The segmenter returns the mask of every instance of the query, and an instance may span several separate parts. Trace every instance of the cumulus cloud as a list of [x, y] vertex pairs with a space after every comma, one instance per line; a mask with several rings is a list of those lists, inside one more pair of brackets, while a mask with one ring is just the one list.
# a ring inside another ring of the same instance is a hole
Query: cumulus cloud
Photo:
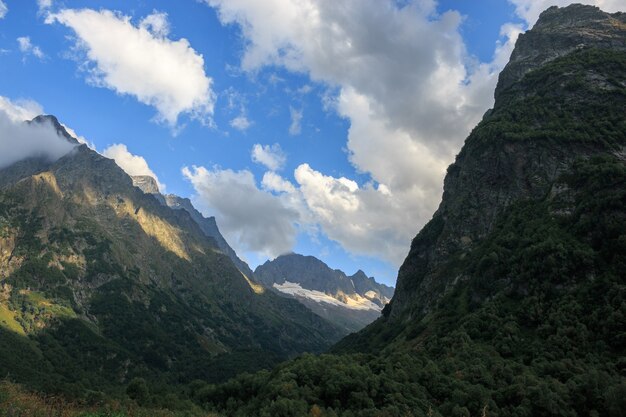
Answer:
[[[216, 9], [223, 24], [239, 24], [246, 43], [240, 67], [247, 71], [255, 71], [263, 67], [280, 66], [290, 71], [308, 74], [312, 80], [325, 84], [338, 93], [324, 97], [324, 105], [350, 121], [347, 142], [348, 157], [357, 171], [370, 174], [372, 182], [361, 186], [349, 180], [325, 175], [304, 164], [295, 172], [302, 201], [326, 234], [356, 253], [376, 254], [382, 252], [384, 257], [397, 265], [406, 252], [412, 237], [431, 216], [441, 197], [443, 175], [471, 129], [491, 105], [498, 72], [506, 62], [521, 28], [513, 25], [503, 26], [501, 40], [495, 45], [493, 62], [479, 63], [467, 53], [460, 31], [462, 17], [456, 10], [437, 14], [435, 1], [351, 0], [332, 2], [317, 0], [269, 0], [261, 4], [252, 0], [204, 0]], [[299, 133], [302, 113], [291, 107], [292, 125], [289, 133]]]
[[38, 103], [32, 100], [21, 100], [13, 101], [0, 95], [0, 112], [4, 113], [8, 117], [14, 122], [18, 123], [33, 119], [33, 118], [44, 113], [42, 106]]
[[290, 110], [291, 123], [289, 129], [289, 135], [299, 135], [301, 132], [301, 121], [303, 117], [303, 110], [298, 110], [290, 106], [289, 110]]
[[286, 156], [279, 144], [277, 143], [270, 145], [255, 144], [252, 149], [251, 153], [251, 157], [254, 162], [261, 164], [268, 168], [269, 170], [274, 171], [281, 169], [284, 165], [286, 161]]
[[55, 161], [72, 150], [74, 146], [65, 139], [57, 135], [56, 131], [52, 125], [47, 123], [37, 124], [27, 124], [22, 117], [28, 113], [29, 119], [32, 114], [22, 106], [17, 105], [15, 109], [10, 108], [11, 102], [4, 98], [0, 97], [0, 169], [11, 165], [16, 162], [29, 158], [43, 158], [51, 162]]
[[37, 0], [38, 7], [40, 12], [44, 12], [51, 8], [52, 6], [52, 0]]
[[102, 155], [108, 158], [115, 160], [116, 164], [126, 172], [129, 176], [142, 176], [144, 175], [153, 177], [156, 181], [161, 192], [165, 193], [166, 185], [160, 182], [157, 176], [150, 168], [145, 158], [131, 153], [125, 144], [115, 144], [110, 146], [102, 152]]
[[257, 187], [253, 174], [248, 170], [236, 171], [216, 168], [212, 170], [195, 166], [191, 168], [185, 166], [182, 171], [185, 178], [191, 182], [196, 192], [194, 202], [205, 215], [215, 215], [220, 229], [236, 251], [242, 252], [249, 251], [260, 253], [272, 258], [291, 250], [295, 244], [299, 217], [298, 211], [290, 206], [288, 200]]
[[[411, 213], [412, 203], [403, 198], [397, 198], [385, 185], [368, 183], [361, 187], [355, 182], [344, 177], [336, 178], [325, 175], [313, 169], [307, 164], [302, 164], [295, 170], [295, 178], [299, 185], [298, 189], [315, 222], [320, 225], [329, 238], [339, 242], [348, 251], [382, 258], [396, 265], [400, 264], [408, 250], [408, 243], [414, 235], [414, 231], [406, 225], [414, 223], [415, 213]], [[376, 236], [376, 241], [372, 243], [372, 236]]]
[[211, 124], [214, 109], [215, 95], [212, 89], [212, 79], [205, 74], [203, 56], [195, 51], [186, 39], [170, 40], [167, 36], [169, 29], [166, 14], [155, 12], [141, 20], [138, 25], [133, 24], [130, 17], [107, 10], [98, 11], [87, 9], [76, 10], [66, 9], [47, 16], [46, 23], [58, 22], [71, 28], [77, 34], [76, 49], [84, 53], [83, 67], [88, 68], [88, 82], [96, 86], [108, 88], [120, 94], [133, 96], [142, 103], [155, 107], [157, 111], [157, 120], [175, 127], [180, 114], [186, 114], [204, 123]]
[[144, 29], [151, 33], [156, 37], [161, 38], [167, 37], [170, 31], [170, 27], [169, 22], [167, 17], [167, 13], [161, 12], [154, 10], [153, 13], [147, 16], [140, 21], [139, 27]]
[[546, 9], [551, 6], [557, 6], [562, 7], [574, 3], [593, 5], [598, 7], [604, 11], [609, 12], [626, 11], [626, 6], [623, 0], [545, 0], [509, 0], [516, 8], [516, 14], [521, 18], [525, 20], [529, 27], [532, 27], [537, 20], [540, 14]]
[[230, 122], [231, 127], [232, 127], [238, 130], [243, 131], [247, 130], [251, 125], [251, 123], [248, 118], [244, 115], [242, 114], [232, 119]]
[[262, 185], [264, 189], [278, 193], [282, 193], [295, 194], [297, 190], [292, 183], [286, 180], [282, 177], [276, 173], [272, 171], [267, 171], [264, 175], [262, 179]]
[[41, 49], [37, 46], [32, 44], [30, 37], [26, 36], [24, 37], [18, 37], [17, 40], [20, 51], [25, 55], [32, 55], [42, 60], [45, 56]]
[[8, 11], [8, 8], [5, 3], [1, 0], [0, 1], [0, 19], [4, 18], [6, 15]]

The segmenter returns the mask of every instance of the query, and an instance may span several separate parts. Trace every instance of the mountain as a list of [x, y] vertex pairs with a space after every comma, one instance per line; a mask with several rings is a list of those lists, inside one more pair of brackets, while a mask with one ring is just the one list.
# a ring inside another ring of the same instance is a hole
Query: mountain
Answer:
[[[133, 185], [133, 180], [112, 161], [82, 145], [76, 145], [73, 150], [55, 162], [36, 159], [23, 160], [0, 171], [0, 374], [38, 390], [64, 393], [78, 399], [97, 393], [119, 395], [133, 378], [144, 378], [152, 388], [184, 384], [198, 378], [208, 381], [218, 381], [245, 370], [258, 370], [300, 353], [323, 351], [343, 334], [340, 329], [312, 313], [296, 301], [281, 297], [250, 282], [219, 246], [219, 240], [209, 236], [188, 211], [172, 209]], [[64, 138], [67, 134], [54, 118], [47, 116], [34, 121], [50, 120]]]
[[317, 314], [342, 327], [348, 332], [359, 330], [379, 317], [381, 310], [393, 295], [393, 288], [378, 283], [372, 278], [367, 277], [363, 271], [359, 271], [352, 276], [348, 276], [340, 270], [334, 270], [315, 257], [296, 254], [281, 255], [275, 259], [257, 267], [254, 273], [257, 280], [267, 288], [271, 288], [282, 294], [294, 297]]
[[397, 291], [388, 313], [409, 320], [431, 310], [435, 303], [463, 277], [461, 272], [447, 269], [453, 259], [465, 256], [492, 231], [497, 222], [512, 204], [525, 200], [538, 201], [563, 195], [560, 179], [571, 172], [574, 162], [606, 155], [622, 160], [626, 121], [622, 108], [624, 73], [621, 59], [626, 51], [626, 14], [618, 13], [611, 15], [589, 6], [574, 5], [564, 8], [552, 7], [546, 10], [531, 31], [520, 35], [510, 61], [501, 74], [495, 92], [496, 104], [469, 137], [444, 180], [444, 192], [441, 204], [431, 220], [412, 243], [410, 253], [399, 272]]
[[183, 198], [173, 194], [162, 195], [159, 190], [156, 180], [150, 176], [132, 176], [133, 185], [139, 188], [145, 193], [153, 195], [156, 199], [164, 205], [173, 209], [186, 211], [197, 224], [205, 235], [215, 240], [215, 242], [225, 255], [227, 255], [239, 270], [250, 280], [254, 280], [252, 271], [245, 261], [240, 259], [224, 238], [218, 228], [215, 218], [213, 217], [206, 218], [196, 209], [188, 198]]
[[279, 366], [272, 372], [243, 376], [203, 392], [198, 400], [229, 416], [296, 415], [485, 416], [622, 416], [626, 414], [626, 377], [623, 358], [626, 351], [626, 289], [624, 278], [626, 263], [626, 13], [608, 14], [592, 6], [573, 5], [562, 8], [552, 7], [543, 12], [533, 28], [518, 38], [511, 60], [499, 77], [494, 106], [473, 130], [446, 175], [441, 205], [412, 242], [409, 254], [400, 269], [395, 294], [379, 319], [361, 331], [343, 339], [325, 356], [307, 355]]

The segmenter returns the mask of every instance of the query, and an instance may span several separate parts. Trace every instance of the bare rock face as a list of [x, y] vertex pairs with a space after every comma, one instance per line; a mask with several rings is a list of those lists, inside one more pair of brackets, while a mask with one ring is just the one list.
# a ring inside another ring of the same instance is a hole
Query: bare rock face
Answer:
[[156, 181], [153, 177], [146, 175], [140, 176], [132, 176], [133, 185], [141, 189], [144, 193], [149, 194], [159, 194], [159, 190], [158, 185]]
[[544, 11], [535, 25], [531, 30], [519, 37], [509, 62], [505, 69], [501, 72], [496, 90], [496, 97], [504, 90], [522, 78], [526, 73], [555, 59], [566, 55], [578, 49], [589, 47], [618, 50], [626, 50], [626, 13], [609, 14], [596, 7], [574, 4], [564, 8], [553, 6]]
[[626, 147], [623, 89], [626, 85], [626, 75], [622, 63], [626, 50], [626, 13], [608, 14], [592, 6], [573, 5], [563, 8], [551, 7], [543, 13], [533, 29], [520, 36], [509, 63], [501, 73], [495, 95], [495, 104], [470, 135], [454, 163], [448, 168], [442, 201], [433, 218], [413, 240], [410, 252], [399, 271], [396, 294], [384, 314], [392, 318], [408, 320], [428, 313], [445, 294], [466, 278], [454, 267], [473, 247], [491, 231], [498, 216], [511, 204], [521, 200], [540, 200], [554, 192], [555, 180], [570, 169], [574, 160], [607, 154], [623, 158]]

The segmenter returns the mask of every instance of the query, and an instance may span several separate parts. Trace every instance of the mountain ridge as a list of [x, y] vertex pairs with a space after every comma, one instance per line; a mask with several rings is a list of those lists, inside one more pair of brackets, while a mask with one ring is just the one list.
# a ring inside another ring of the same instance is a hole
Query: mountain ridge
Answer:
[[[604, 95], [614, 93], [603, 84], [611, 77], [611, 68], [602, 68], [599, 61], [593, 73], [587, 72], [583, 75], [587, 80], [560, 74], [559, 64], [549, 66], [555, 61], [604, 50], [626, 51], [626, 13], [609, 14], [590, 6], [573, 5], [565, 8], [550, 8], [542, 13], [534, 29], [519, 37], [510, 62], [502, 71], [495, 94], [496, 102], [480, 124], [473, 130], [455, 161], [449, 168], [445, 179], [442, 202], [430, 221], [412, 243], [411, 251], [399, 273], [396, 294], [388, 312], [393, 316], [398, 315], [407, 299], [415, 296], [421, 298], [419, 310], [426, 313], [439, 298], [433, 294], [442, 294], [448, 286], [448, 282], [437, 281], [428, 271], [430, 262], [437, 268], [438, 259], [468, 250], [490, 231], [495, 219], [510, 202], [523, 198], [538, 199], [549, 193], [557, 177], [568, 170], [575, 159], [609, 151], [614, 154], [619, 153], [621, 137], [617, 136], [615, 143], [607, 143], [608, 137], [595, 141], [590, 139], [602, 132], [601, 123], [592, 116], [580, 114], [580, 119], [570, 118], [572, 128], [581, 132], [579, 137], [567, 137], [568, 148], [564, 149], [558, 140], [562, 127], [548, 120], [550, 109], [556, 109], [555, 120], [580, 111], [566, 108], [568, 101], [579, 107], [599, 108]], [[551, 85], [552, 91], [538, 91], [531, 83], [523, 84], [524, 79], [534, 82], [532, 69], [538, 65], [553, 73], [545, 76]], [[535, 140], [529, 143], [516, 139], [518, 129], [524, 129], [528, 121], [521, 117], [537, 118], [540, 125], [534, 130]], [[610, 24], [603, 25], [610, 34], [597, 38], [583, 29], [596, 27], [598, 18], [607, 23], [617, 18], [622, 24], [616, 27]], [[417, 269], [426, 268], [419, 294], [413, 289], [414, 283], [409, 277]], [[615, 109], [597, 118], [612, 123], [623, 124], [623, 117]], [[587, 97], [578, 97], [584, 82], [588, 88], [598, 86], [598, 92], [592, 90]], [[543, 101], [540, 108], [548, 114], [529, 114], [539, 100]], [[570, 18], [581, 12], [594, 18], [590, 20]], [[431, 245], [427, 252], [419, 248], [423, 240], [420, 235]], [[524, 78], [510, 85], [512, 74], [521, 74]], [[545, 50], [551, 51], [536, 62], [535, 54]], [[490, 184], [490, 189], [481, 188], [477, 184]], [[432, 233], [437, 242], [432, 246], [432, 237], [425, 237]], [[562, 49], [558, 49], [560, 38], [564, 39]], [[577, 47], [583, 39], [586, 43], [584, 48]], [[532, 63], [526, 66], [526, 58]], [[516, 111], [509, 110], [516, 105]], [[544, 38], [547, 30], [549, 38]]]
[[[133, 185], [132, 179], [115, 163], [83, 145], [77, 145], [74, 150], [53, 163], [37, 160], [24, 160], [0, 171], [0, 257], [3, 295], [0, 299], [0, 351], [5, 360], [0, 361], [0, 372], [34, 388], [50, 392], [73, 392], [78, 398], [90, 390], [116, 392], [133, 377], [143, 376], [153, 385], [160, 381], [190, 381], [196, 378], [218, 381], [246, 369], [255, 371], [302, 352], [323, 350], [342, 335], [340, 329], [315, 315], [295, 301], [280, 297], [270, 292], [258, 292], [219, 247], [215, 239], [205, 233], [187, 211], [171, 209]], [[20, 352], [31, 352], [30, 356], [16, 359]]]
[[219, 230], [214, 216], [206, 218], [193, 206], [190, 199], [171, 194], [164, 195], [160, 193], [156, 180], [152, 176], [145, 175], [143, 176], [132, 176], [133, 184], [145, 193], [153, 196], [162, 204], [173, 209], [186, 211], [206, 235], [214, 239], [217, 245], [233, 262], [242, 273], [250, 280], [255, 281], [253, 272], [245, 261], [241, 260], [233, 249], [227, 242]]
[[378, 283], [360, 270], [350, 277], [338, 269], [333, 269], [315, 257], [292, 253], [280, 256], [257, 267], [253, 274], [259, 283], [283, 295], [294, 297], [318, 315], [341, 325], [349, 332], [359, 330], [377, 318], [393, 294], [393, 288]]

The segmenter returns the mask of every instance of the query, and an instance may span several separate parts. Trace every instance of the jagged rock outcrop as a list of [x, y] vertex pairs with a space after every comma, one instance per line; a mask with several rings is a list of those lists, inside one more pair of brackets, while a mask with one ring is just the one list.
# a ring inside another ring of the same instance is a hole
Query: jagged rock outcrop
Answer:
[[67, 132], [67, 131], [54, 115], [40, 115], [29, 121], [26, 123], [33, 124], [50, 124], [54, 129], [58, 135], [64, 138], [69, 142], [73, 144], [80, 145], [79, 141]]
[[532, 30], [520, 35], [507, 65], [501, 73], [495, 95], [499, 96], [501, 92], [520, 80], [526, 73], [555, 59], [566, 55], [576, 50], [590, 47], [615, 50], [626, 50], [626, 13], [609, 14], [596, 7], [578, 4], [574, 4], [564, 8], [553, 6], [543, 12]]

